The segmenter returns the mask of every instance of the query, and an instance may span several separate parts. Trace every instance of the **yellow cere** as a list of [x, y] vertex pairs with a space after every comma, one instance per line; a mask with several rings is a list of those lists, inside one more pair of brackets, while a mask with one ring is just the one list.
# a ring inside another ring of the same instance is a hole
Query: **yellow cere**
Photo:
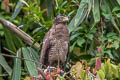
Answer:
[[68, 20], [67, 17], [62, 17], [62, 21], [67, 21]]

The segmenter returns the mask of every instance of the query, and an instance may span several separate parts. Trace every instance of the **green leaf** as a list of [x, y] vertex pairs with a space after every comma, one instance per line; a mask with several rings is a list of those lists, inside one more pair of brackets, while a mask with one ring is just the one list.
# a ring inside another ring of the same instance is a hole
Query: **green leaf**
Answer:
[[112, 17], [111, 21], [114, 26], [119, 33], [120, 35], [120, 30], [117, 25], [113, 17]]
[[120, 6], [120, 0], [117, 0], [117, 1]]
[[61, 3], [60, 7], [61, 7], [65, 6], [66, 3], [67, 5], [68, 1], [65, 1]]
[[80, 27], [73, 28], [75, 29], [73, 31], [75, 32], [80, 30], [84, 30], [82, 25], [81, 27], [80, 25]]
[[112, 64], [111, 65], [111, 69], [115, 78], [118, 78], [119, 74], [118, 73], [118, 67], [116, 65]]
[[100, 69], [105, 73], [105, 64], [103, 62]]
[[93, 10], [92, 10], [95, 23], [98, 23], [100, 20], [100, 13], [99, 4], [99, 0], [94, 0], [94, 5]]
[[85, 43], [85, 39], [84, 38], [80, 38], [77, 40], [77, 44], [81, 47], [83, 43], [84, 44]]
[[77, 42], [74, 42], [72, 46], [70, 46], [70, 52], [72, 52]]
[[82, 0], [80, 4], [79, 8], [75, 17], [74, 24], [75, 28], [76, 27], [80, 24], [81, 24], [84, 19], [85, 18], [87, 13], [86, 10], [88, 7], [86, 3], [81, 3], [85, 1], [86, 2], [85, 0]]
[[111, 11], [109, 2], [107, 0], [103, 0], [104, 5], [102, 6], [104, 6], [104, 10], [106, 10], [106, 11], [110, 16], [110, 20], [113, 25], [115, 28], [119, 33], [120, 35], [120, 30], [117, 25], [115, 21], [113, 15], [112, 17], [112, 12]]
[[118, 11], [120, 11], [120, 7], [116, 6], [118, 7], [113, 8], [112, 13]]
[[38, 53], [32, 48], [31, 47], [27, 47], [31, 55], [32, 56], [34, 61], [36, 61], [37, 68], [38, 66], [39, 68], [40, 64], [38, 64], [40, 60], [39, 57]]
[[105, 76], [105, 74], [102, 70], [98, 70], [100, 71], [97, 71], [97, 73], [100, 77], [101, 80], [104, 80]]
[[109, 74], [111, 71], [111, 66], [110, 59], [108, 59], [105, 63], [105, 69], [107, 74]]
[[75, 17], [73, 17], [73, 18], [69, 24], [68, 27], [69, 25], [68, 30], [69, 28], [69, 33], [70, 33], [74, 30], [75, 26], [74, 28], [74, 23]]
[[23, 3], [28, 7], [29, 7], [28, 3], [24, 0], [19, 0]]
[[47, 7], [48, 11], [49, 19], [52, 19], [53, 17], [53, 9], [52, 4], [52, 0], [46, 0]]
[[82, 80], [86, 80], [86, 73], [82, 68], [81, 70], [81, 74]]
[[77, 33], [73, 35], [70, 37], [70, 40], [72, 40], [79, 36], [81, 34]]
[[115, 15], [118, 16], [116, 17], [120, 18], [120, 13], [119, 13]]
[[88, 16], [92, 8], [93, 2], [92, 0], [88, 0], [88, 12], [87, 16]]
[[16, 58], [14, 63], [14, 67], [12, 76], [12, 80], [20, 80], [21, 78], [21, 59], [18, 59], [21, 58], [21, 50], [20, 48], [17, 52], [17, 56], [15, 57], [20, 57], [18, 58]]
[[91, 40], [93, 39], [93, 34], [87, 34], [84, 36]]
[[111, 59], [114, 59], [113, 54], [112, 56], [111, 50], [107, 50], [103, 53], [107, 53]]
[[16, 48], [13, 41], [14, 38], [10, 35], [13, 35], [13, 33], [12, 33], [8, 30], [6, 29], [8, 28], [4, 28], [5, 34], [5, 38], [7, 45], [8, 49], [9, 49], [14, 52], [16, 52]]
[[107, 37], [111, 37], [116, 35], [116, 33], [111, 32], [107, 34]]
[[119, 48], [119, 44], [120, 42], [118, 41], [114, 41], [113, 45], [111, 46], [117, 50]]
[[20, 48], [25, 46], [23, 42], [18, 36], [14, 35], [13, 34], [13, 39], [14, 43], [17, 48]]
[[11, 75], [12, 71], [12, 70], [6, 61], [4, 57], [0, 55], [0, 65], [6, 70], [9, 75]]
[[87, 2], [88, 4], [88, 0], [82, 0], [76, 14], [69, 24], [69, 30], [71, 33], [74, 28], [75, 27], [76, 27], [82, 23], [86, 16], [87, 14], [88, 6]]
[[96, 33], [97, 29], [96, 31], [96, 28], [94, 28], [89, 32], [94, 33]]
[[10, 21], [11, 21], [18, 15], [24, 4], [23, 3], [21, 0], [19, 0], [15, 8], [15, 10], [10, 19]]
[[[22, 48], [22, 52], [25, 59], [28, 59], [26, 60], [25, 61], [29, 74], [31, 75], [29, 76], [37, 76], [38, 74], [38, 72], [35, 62], [33, 62], [33, 59], [27, 48]], [[30, 60], [31, 60], [31, 61], [30, 62]]]
[[[1, 52], [2, 48], [2, 44], [1, 46], [2, 41], [0, 41], [0, 56], [2, 54]], [[0, 66], [0, 74], [2, 74], [2, 66]]]

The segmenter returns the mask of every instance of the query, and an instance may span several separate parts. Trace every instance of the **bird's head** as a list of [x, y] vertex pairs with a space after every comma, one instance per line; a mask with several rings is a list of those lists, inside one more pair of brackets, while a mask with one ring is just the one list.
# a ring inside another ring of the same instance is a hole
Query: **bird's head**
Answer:
[[58, 24], [61, 23], [66, 23], [70, 20], [69, 19], [67, 16], [63, 15], [59, 15], [54, 18], [54, 23]]

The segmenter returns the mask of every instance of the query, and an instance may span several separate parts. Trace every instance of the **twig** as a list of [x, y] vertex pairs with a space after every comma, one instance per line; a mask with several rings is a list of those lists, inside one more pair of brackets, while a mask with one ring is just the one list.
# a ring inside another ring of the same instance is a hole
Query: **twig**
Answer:
[[4, 25], [4, 27], [5, 27], [10, 30], [10, 31], [14, 33], [19, 37], [26, 43], [29, 45], [33, 45], [33, 46], [36, 50], [37, 49], [41, 46], [40, 45], [39, 43], [35, 43], [34, 46], [33, 43], [34, 43], [34, 39], [28, 35], [28, 34], [21, 30], [22, 29], [17, 28], [17, 26], [12, 23], [11, 22], [4, 19], [1, 19], [0, 17], [0, 23]]
[[9, 57], [16, 58], [24, 60], [30, 61], [38, 63], [40, 62], [28, 59], [22, 58], [16, 56], [10, 55], [3, 53], [1, 54], [0, 55], [3, 56]]
[[46, 78], [45, 74], [38, 66], [37, 70], [38, 69], [40, 73], [43, 77], [45, 80]]
[[3, 48], [3, 49], [13, 54], [14, 56], [16, 53], [4, 47]]
[[37, 61], [24, 58], [22, 58], [15, 56], [2, 53], [0, 55], [3, 56], [9, 57], [16, 58], [23, 60], [31, 61], [44, 66], [45, 68], [46, 66]]
[[9, 76], [8, 74], [1, 74], [0, 77], [4, 77]]

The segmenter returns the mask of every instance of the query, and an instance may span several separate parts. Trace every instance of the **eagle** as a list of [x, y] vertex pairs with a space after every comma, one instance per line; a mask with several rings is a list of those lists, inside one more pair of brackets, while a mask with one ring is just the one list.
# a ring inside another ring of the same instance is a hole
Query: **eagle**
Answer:
[[43, 69], [45, 64], [46, 67], [50, 66], [54, 67], [58, 67], [62, 69], [64, 69], [66, 64], [67, 57], [69, 50], [69, 33], [67, 25], [67, 23], [69, 20], [67, 16], [63, 15], [59, 15], [55, 17], [53, 23], [52, 27], [51, 28], [46, 34], [43, 40], [42, 51], [41, 49], [40, 60], [40, 61], [41, 66], [39, 67]]

